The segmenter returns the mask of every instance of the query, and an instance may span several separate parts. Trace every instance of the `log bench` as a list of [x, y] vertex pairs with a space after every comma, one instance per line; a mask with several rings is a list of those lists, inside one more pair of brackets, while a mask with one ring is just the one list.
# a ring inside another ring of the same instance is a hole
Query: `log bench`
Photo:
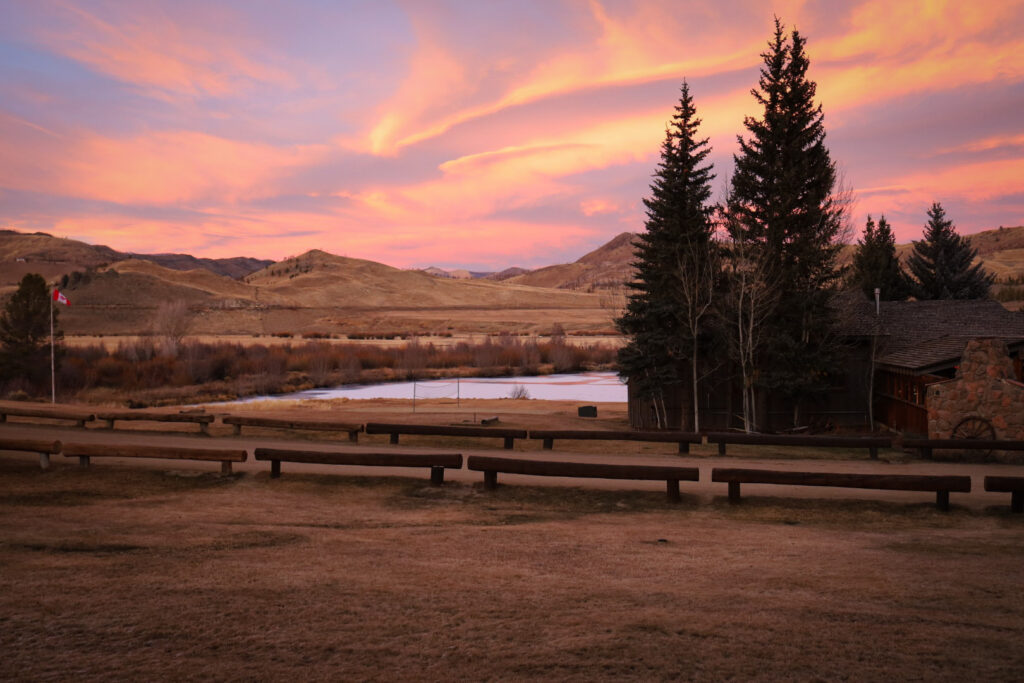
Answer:
[[817, 435], [776, 435], [754, 434], [722, 432], [711, 432], [706, 435], [708, 443], [718, 443], [718, 455], [726, 455], [726, 444], [736, 444], [828, 448], [867, 448], [871, 459], [878, 459], [878, 448], [890, 448], [893, 440], [889, 437], [848, 437]]
[[50, 465], [50, 456], [61, 452], [62, 444], [59, 440], [28, 439], [20, 438], [12, 438], [0, 437], [0, 451], [9, 451], [35, 453], [39, 455], [41, 469], [45, 471], [49, 469]]
[[22, 406], [0, 405], [0, 423], [7, 422], [7, 416], [39, 418], [74, 421], [77, 427], [84, 427], [86, 422], [95, 421], [95, 416], [91, 411], [65, 406]]
[[201, 434], [208, 434], [208, 427], [215, 419], [215, 415], [204, 413], [176, 413], [140, 410], [107, 410], [96, 412], [96, 419], [106, 421], [106, 428], [113, 429], [116, 420], [129, 421], [151, 421], [160, 422], [191, 423], [198, 424]]
[[491, 491], [497, 487], [497, 473], [545, 476], [616, 479], [649, 480], [665, 480], [668, 498], [672, 501], [680, 500], [679, 481], [699, 481], [699, 470], [695, 467], [639, 465], [629, 464], [614, 464], [562, 461], [547, 461], [485, 456], [468, 456], [468, 469], [484, 472], [484, 488]]
[[382, 423], [367, 423], [364, 430], [368, 434], [390, 434], [390, 444], [399, 444], [399, 434], [413, 435], [476, 437], [482, 437], [503, 438], [505, 449], [513, 449], [515, 438], [526, 439], [528, 435], [527, 430], [502, 428], [449, 425], [425, 425]]
[[72, 443], [64, 443], [62, 450], [64, 457], [78, 457], [80, 466], [88, 467], [92, 457], [105, 457], [179, 459], [221, 462], [221, 474], [231, 475], [233, 462], [245, 462], [247, 458], [246, 450], [150, 446], [100, 444]]
[[1024, 440], [957, 439], [924, 439], [911, 438], [903, 440], [903, 447], [909, 449], [917, 449], [922, 457], [928, 459], [932, 458], [934, 450], [980, 450], [991, 451], [996, 450], [1017, 451], [1024, 450]]
[[971, 480], [969, 476], [957, 476], [831, 473], [827, 472], [806, 472], [737, 468], [713, 468], [711, 481], [728, 483], [728, 495], [731, 503], [740, 502], [740, 484], [768, 484], [802, 486], [819, 486], [908, 491], [931, 491], [936, 493], [936, 502], [939, 508], [945, 511], [949, 510], [949, 492], [971, 492]]
[[555, 439], [572, 440], [604, 440], [646, 442], [678, 443], [678, 452], [682, 454], [689, 453], [689, 445], [703, 443], [701, 434], [689, 432], [651, 431], [634, 431], [624, 430], [620, 431], [598, 430], [530, 430], [529, 435], [530, 439], [543, 439], [543, 449], [551, 450]]
[[265, 448], [256, 448], [254, 452], [254, 460], [271, 461], [271, 478], [280, 478], [282, 461], [302, 463], [363, 466], [402, 467], [425, 467], [431, 470], [430, 476], [432, 485], [443, 484], [445, 468], [462, 469], [463, 459], [462, 454], [436, 453], [408, 453], [334, 452]]
[[348, 432], [349, 442], [358, 442], [358, 433], [363, 431], [363, 425], [325, 420], [313, 420], [289, 418], [277, 418], [254, 416], [229, 415], [222, 418], [222, 424], [234, 426], [234, 435], [240, 435], [243, 426], [293, 430], [298, 429], [307, 430]]
[[1020, 476], [986, 476], [984, 479], [984, 490], [991, 492], [1007, 492], [1011, 493], [1011, 511], [1014, 513], [1020, 513], [1024, 512], [1024, 477]]

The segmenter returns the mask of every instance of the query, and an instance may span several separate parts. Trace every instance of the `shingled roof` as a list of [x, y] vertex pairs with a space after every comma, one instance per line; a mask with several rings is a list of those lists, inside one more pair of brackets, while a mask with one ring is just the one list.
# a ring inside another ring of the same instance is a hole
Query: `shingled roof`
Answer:
[[977, 338], [999, 338], [1011, 346], [1024, 345], [1024, 312], [1011, 312], [994, 300], [948, 300], [893, 302], [881, 302], [877, 316], [874, 303], [859, 297], [846, 296], [836, 300], [841, 332], [846, 337], [870, 337], [876, 334], [881, 338], [879, 365], [921, 373], [957, 364], [968, 341]]

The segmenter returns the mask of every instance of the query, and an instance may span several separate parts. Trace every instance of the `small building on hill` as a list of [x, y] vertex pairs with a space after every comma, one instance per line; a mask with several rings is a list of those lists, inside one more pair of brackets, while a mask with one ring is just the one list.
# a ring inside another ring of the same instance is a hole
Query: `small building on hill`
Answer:
[[[865, 429], [874, 421], [908, 434], [923, 435], [929, 434], [929, 420], [926, 398], [929, 385], [953, 379], [969, 341], [980, 338], [996, 340], [1005, 345], [1015, 381], [1024, 381], [1024, 313], [1009, 311], [996, 301], [957, 300], [882, 302], [878, 305], [858, 295], [845, 294], [836, 298], [837, 331], [845, 358], [832, 377], [829, 387], [811, 403], [797, 407], [790, 401], [767, 392], [759, 392], [757, 409], [761, 432], [787, 431], [794, 427], [793, 415], [798, 414], [802, 426], [812, 430], [842, 427]], [[740, 390], [733, 372], [721, 368], [701, 383], [699, 394], [701, 429], [706, 430], [742, 429]], [[669, 429], [692, 430], [692, 400], [688, 383], [665, 395]], [[637, 429], [654, 429], [656, 408], [631, 389], [629, 397], [630, 424]]]

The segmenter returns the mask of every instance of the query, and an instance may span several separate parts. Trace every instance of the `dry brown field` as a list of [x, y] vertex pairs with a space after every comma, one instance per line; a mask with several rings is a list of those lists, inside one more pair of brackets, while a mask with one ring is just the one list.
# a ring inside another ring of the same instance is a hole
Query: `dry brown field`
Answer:
[[[1021, 590], [1024, 515], [1011, 515], [1005, 496], [938, 512], [930, 496], [886, 498], [812, 490], [803, 495], [746, 495], [741, 505], [728, 505], [724, 487], [684, 487], [682, 503], [667, 503], [662, 487], [534, 485], [521, 479], [488, 493], [471, 471], [434, 488], [421, 478], [292, 468], [271, 481], [264, 463], [247, 463], [234, 477], [220, 477], [205, 463], [99, 461], [85, 471], [59, 457], [49, 473], [41, 473], [33, 456], [2, 455], [0, 470], [0, 680], [693, 680], [1020, 680], [1024, 673], [1024, 594]], [[269, 414], [324, 411], [341, 420], [411, 421], [448, 424], [498, 414], [503, 426], [613, 428], [625, 423], [625, 405], [600, 403], [597, 421], [575, 417], [575, 403], [520, 400], [421, 403], [414, 415], [407, 400], [246, 405]], [[557, 449], [648, 458], [669, 457], [672, 445], [582, 442]], [[205, 440], [184, 426], [146, 435], [134, 424], [118, 438], [225, 445], [233, 439], [224, 427]], [[446, 443], [443, 447], [504, 453], [496, 439]], [[280, 431], [247, 430], [239, 445], [284, 438]], [[837, 452], [833, 467], [864, 467], [865, 454]], [[83, 431], [15, 423], [3, 429], [80, 435]], [[361, 436], [360, 445], [386, 448], [386, 436]], [[713, 456], [705, 445], [682, 463]], [[888, 452], [875, 467], [901, 467]], [[516, 449], [541, 453], [536, 442], [517, 443]], [[110, 432], [89, 428], [90, 439], [112, 438]], [[768, 457], [805, 458], [805, 453], [762, 453]], [[403, 438], [404, 447], [442, 446]], [[307, 434], [302, 439], [331, 440], [339, 435]]]
[[[236, 344], [244, 346], [257, 345], [271, 346], [298, 345], [308, 342], [339, 344], [355, 344], [384, 347], [402, 347], [409, 343], [407, 339], [350, 339], [343, 335], [326, 339], [303, 338], [300, 334], [290, 337], [259, 334], [219, 335], [189, 335], [186, 341], [204, 344]], [[153, 336], [133, 335], [67, 335], [64, 339], [65, 345], [76, 348], [98, 346], [114, 352], [120, 345], [131, 345], [153, 339]], [[453, 334], [449, 336], [424, 335], [415, 337], [418, 344], [432, 344], [439, 347], [453, 346], [462, 343], [474, 344], [483, 343], [489, 338], [494, 339], [494, 334]], [[601, 345], [617, 348], [625, 344], [625, 338], [620, 335], [572, 335], [564, 336], [565, 343], [578, 346]], [[551, 341], [549, 334], [516, 338], [541, 342]]]
[[0, 647], [0, 678], [7, 680], [460, 680], [773, 680], [1019, 680], [1024, 673], [1024, 594], [1020, 591], [1023, 519], [994, 511], [937, 513], [933, 506], [820, 500], [753, 500], [731, 507], [720, 498], [669, 505], [661, 493], [507, 486], [492, 493], [458, 481], [436, 489], [417, 479], [294, 474], [272, 481], [262, 472], [223, 478], [211, 473], [111, 465], [81, 471], [62, 463], [43, 475], [32, 459], [0, 458]]

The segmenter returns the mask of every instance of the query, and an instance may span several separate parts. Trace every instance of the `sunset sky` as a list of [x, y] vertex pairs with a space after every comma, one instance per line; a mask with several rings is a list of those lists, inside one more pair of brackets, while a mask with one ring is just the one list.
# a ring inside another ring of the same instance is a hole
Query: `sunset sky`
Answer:
[[833, 157], [856, 196], [853, 220], [859, 231], [867, 214], [887, 214], [900, 242], [919, 238], [929, 203], [940, 200], [962, 233], [1024, 223], [1024, 1], [847, 1], [677, 0], [667, 2], [575, 0], [426, 0], [164, 1], [3, 0], [0, 4], [0, 226], [55, 234], [135, 252], [186, 252], [206, 257], [247, 256], [278, 259], [314, 248], [402, 267], [532, 267], [574, 260], [622, 231], [643, 229], [643, 204], [682, 79], [687, 79], [712, 146], [718, 195], [724, 187], [744, 115], [759, 115], [751, 93], [775, 14], [805, 35]]

